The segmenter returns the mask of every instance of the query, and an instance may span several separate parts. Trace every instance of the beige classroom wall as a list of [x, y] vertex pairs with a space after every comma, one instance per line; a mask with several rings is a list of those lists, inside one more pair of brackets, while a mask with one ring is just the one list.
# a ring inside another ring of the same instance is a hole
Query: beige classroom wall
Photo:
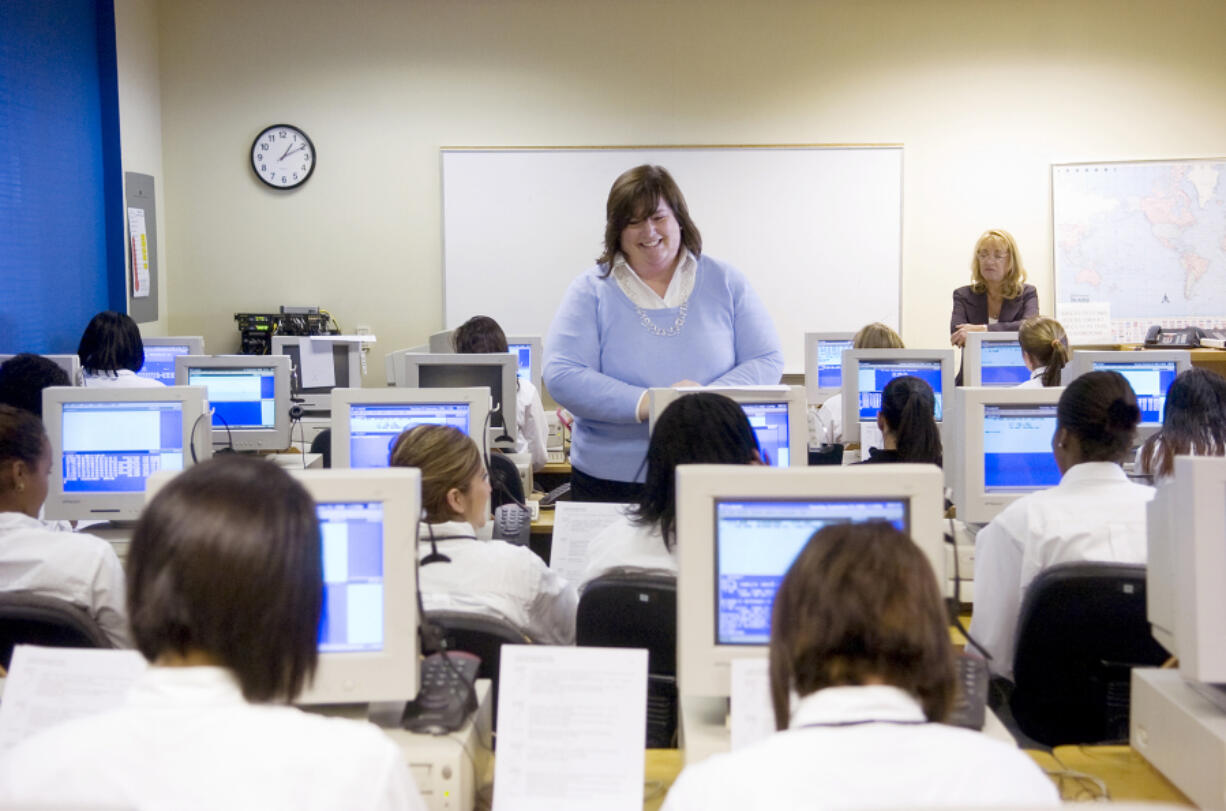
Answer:
[[[157, 8], [170, 333], [204, 334], [213, 352], [238, 348], [232, 314], [296, 303], [327, 306], [346, 330], [366, 324], [380, 339], [366, 384], [380, 383], [382, 352], [419, 343], [442, 324], [440, 147], [466, 145], [897, 143], [904, 144], [903, 333], [909, 346], [946, 345], [951, 288], [966, 282], [972, 243], [986, 227], [1004, 227], [1015, 233], [1045, 312], [1052, 310], [1051, 163], [1226, 155], [1226, 4], [1220, 0], [1153, 2], [850, 0], [846, 2], [722, 2], [718, 0], [357, 0], [347, 3], [318, 0], [163, 0]], [[281, 121], [303, 126], [319, 150], [318, 170], [306, 186], [289, 194], [264, 188], [247, 166], [251, 141], [263, 126]], [[592, 212], [593, 255], [601, 235], [603, 212]], [[542, 252], [549, 251], [550, 222], [538, 223]], [[778, 233], [777, 240], [804, 240], [805, 234]], [[820, 273], [855, 273], [855, 268], [823, 268]]]

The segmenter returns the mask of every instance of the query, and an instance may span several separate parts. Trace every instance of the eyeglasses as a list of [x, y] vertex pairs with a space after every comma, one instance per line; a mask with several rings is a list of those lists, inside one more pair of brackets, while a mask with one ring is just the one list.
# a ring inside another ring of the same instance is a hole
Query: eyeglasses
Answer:
[[1009, 252], [1000, 252], [980, 251], [976, 254], [979, 260], [986, 260], [994, 258], [999, 261], [1004, 261], [1009, 259]]

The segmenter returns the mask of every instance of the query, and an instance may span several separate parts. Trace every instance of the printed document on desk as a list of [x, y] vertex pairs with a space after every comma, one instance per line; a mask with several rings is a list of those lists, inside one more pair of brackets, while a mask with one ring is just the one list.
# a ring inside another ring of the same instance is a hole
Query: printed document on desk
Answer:
[[621, 518], [632, 505], [611, 503], [560, 501], [556, 503], [550, 557], [550, 568], [570, 583], [577, 584], [586, 569], [589, 557], [588, 550], [591, 541], [608, 526]]
[[771, 701], [769, 679], [769, 659], [765, 656], [758, 658], [738, 658], [731, 662], [731, 749], [737, 750], [772, 735], [776, 730], [773, 708]]
[[642, 806], [643, 796], [647, 653], [644, 649], [584, 648], [529, 645], [504, 647], [501, 660], [498, 717], [498, 751], [495, 759], [494, 804], [495, 811], [618, 811]]

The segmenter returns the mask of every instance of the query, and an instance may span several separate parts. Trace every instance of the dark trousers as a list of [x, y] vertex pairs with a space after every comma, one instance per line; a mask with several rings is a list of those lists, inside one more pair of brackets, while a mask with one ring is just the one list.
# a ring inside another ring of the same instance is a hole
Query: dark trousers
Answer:
[[576, 501], [621, 503], [636, 503], [640, 500], [643, 489], [642, 483], [608, 480], [588, 475], [576, 468], [572, 468], [571, 479], [571, 500]]

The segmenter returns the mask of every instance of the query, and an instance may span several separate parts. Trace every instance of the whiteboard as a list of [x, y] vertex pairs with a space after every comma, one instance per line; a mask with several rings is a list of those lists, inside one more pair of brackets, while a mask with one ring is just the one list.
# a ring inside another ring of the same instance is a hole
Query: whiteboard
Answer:
[[803, 373], [805, 331], [853, 331], [876, 320], [900, 329], [902, 202], [902, 147], [878, 146], [488, 149], [446, 148], [441, 151], [443, 204], [444, 324], [450, 329], [479, 313], [496, 318], [507, 333], [545, 335], [566, 287], [602, 253], [606, 198], [613, 181], [625, 170], [644, 163], [664, 165], [679, 184], [703, 240], [703, 252], [743, 271], [771, 314], [781, 337], [786, 373]]

